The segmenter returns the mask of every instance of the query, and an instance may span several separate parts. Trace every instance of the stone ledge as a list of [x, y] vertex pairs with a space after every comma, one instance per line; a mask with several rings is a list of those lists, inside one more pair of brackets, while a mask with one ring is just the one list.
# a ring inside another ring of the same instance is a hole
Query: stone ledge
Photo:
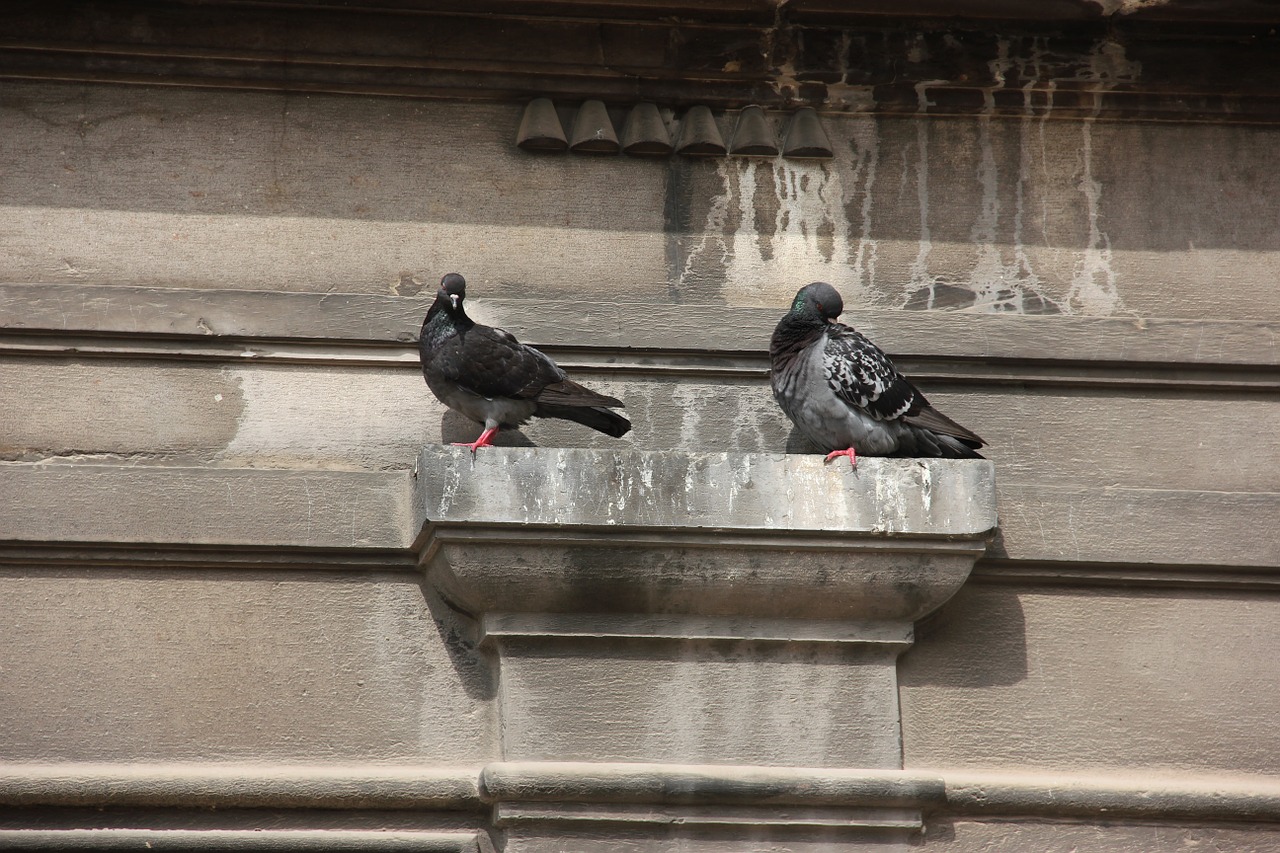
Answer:
[[546, 448], [491, 448], [474, 455], [464, 448], [429, 446], [419, 456], [415, 509], [420, 519], [437, 523], [551, 525], [579, 528], [674, 528], [716, 531], [809, 531], [981, 539], [995, 528], [994, 465], [986, 460], [962, 460], [861, 458], [857, 471], [826, 465], [815, 455], [657, 452]]
[[[857, 472], [823, 465], [821, 457], [773, 454], [699, 454], [536, 448], [492, 448], [474, 456], [463, 448], [428, 447], [419, 456], [414, 511], [423, 531], [415, 546], [434, 583], [454, 603], [475, 616], [518, 613], [653, 614], [786, 620], [913, 622], [942, 604], [962, 585], [996, 527], [993, 465], [986, 461], [863, 459]], [[556, 630], [597, 632], [609, 629], [560, 626]]]

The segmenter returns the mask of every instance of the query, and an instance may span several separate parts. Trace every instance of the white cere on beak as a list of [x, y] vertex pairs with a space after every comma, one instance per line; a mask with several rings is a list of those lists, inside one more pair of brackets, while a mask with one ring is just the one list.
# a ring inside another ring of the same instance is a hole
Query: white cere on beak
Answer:
[[449, 297], [451, 301], [453, 308], [457, 309], [459, 301], [459, 295], [455, 294], [450, 294]]

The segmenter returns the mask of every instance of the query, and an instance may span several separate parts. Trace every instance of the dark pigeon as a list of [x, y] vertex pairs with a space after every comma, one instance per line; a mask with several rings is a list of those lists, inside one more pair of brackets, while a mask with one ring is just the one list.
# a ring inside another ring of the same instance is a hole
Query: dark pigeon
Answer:
[[454, 444], [472, 449], [492, 445], [492, 439], [501, 427], [515, 428], [535, 416], [570, 420], [617, 438], [631, 430], [631, 421], [609, 409], [625, 405], [618, 399], [591, 391], [567, 378], [565, 372], [539, 350], [522, 344], [506, 331], [474, 323], [464, 312], [465, 281], [461, 274], [451, 273], [444, 276], [434, 302], [424, 320], [419, 341], [420, 360], [429, 389], [444, 405], [485, 426], [476, 442]]
[[789, 312], [779, 322], [770, 341], [771, 383], [776, 401], [802, 434], [827, 454], [826, 461], [847, 455], [856, 469], [856, 452], [872, 456], [983, 458], [976, 450], [985, 444], [979, 436], [935, 410], [920, 391], [899, 373], [885, 353], [854, 329], [835, 321], [844, 308], [840, 294], [829, 284], [817, 281], [798, 290]]

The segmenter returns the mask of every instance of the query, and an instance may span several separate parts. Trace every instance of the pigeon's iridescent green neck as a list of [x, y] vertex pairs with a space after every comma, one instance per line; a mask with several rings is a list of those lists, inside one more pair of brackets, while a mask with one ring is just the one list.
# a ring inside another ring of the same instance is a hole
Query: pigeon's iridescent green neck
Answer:
[[805, 308], [806, 298], [805, 292], [801, 291], [796, 296], [791, 307], [791, 313], [799, 313], [803, 312]]

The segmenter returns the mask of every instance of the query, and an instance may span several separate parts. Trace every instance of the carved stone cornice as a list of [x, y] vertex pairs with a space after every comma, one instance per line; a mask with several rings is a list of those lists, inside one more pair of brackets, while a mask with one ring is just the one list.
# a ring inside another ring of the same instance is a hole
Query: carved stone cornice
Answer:
[[804, 105], [824, 110], [895, 114], [1108, 117], [1181, 121], [1276, 122], [1274, 43], [1275, 5], [1252, 0], [1194, 3], [1095, 2], [1076, 0], [1031, 4], [984, 0], [844, 4], [774, 3], [605, 3], [315, 4], [229, 0], [197, 4], [167, 4], [135, 0], [105, 5], [54, 0], [22, 5], [0, 21], [0, 78], [408, 97], [523, 101], [539, 95], [569, 102], [600, 98], [612, 106], [647, 101], [678, 108], [694, 104], [730, 110], [753, 104], [779, 110]]

